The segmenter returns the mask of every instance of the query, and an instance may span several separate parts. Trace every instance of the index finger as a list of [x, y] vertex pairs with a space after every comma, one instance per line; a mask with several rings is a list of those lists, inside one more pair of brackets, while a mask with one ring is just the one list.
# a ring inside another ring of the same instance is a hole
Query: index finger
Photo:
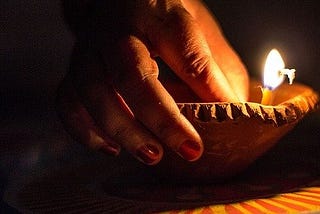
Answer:
[[237, 95], [240, 100], [244, 101], [248, 99], [248, 91], [249, 79], [248, 74], [246, 68], [239, 57], [233, 49], [225, 38], [221, 29], [213, 14], [209, 11], [205, 4], [200, 0], [195, 1], [183, 1], [184, 6], [185, 6], [192, 17], [196, 20], [199, 27], [203, 33], [205, 37], [211, 52], [213, 58], [225, 75], [234, 91]]
[[154, 21], [159, 23], [151, 25], [147, 30], [148, 37], [152, 44], [153, 48], [158, 52], [160, 56], [175, 72], [181, 79], [185, 81], [193, 91], [205, 101], [238, 101], [238, 98], [230, 85], [226, 77], [212, 57], [210, 49], [202, 32], [197, 24], [189, 13], [181, 6], [176, 6], [166, 14], [165, 19], [155, 19]]

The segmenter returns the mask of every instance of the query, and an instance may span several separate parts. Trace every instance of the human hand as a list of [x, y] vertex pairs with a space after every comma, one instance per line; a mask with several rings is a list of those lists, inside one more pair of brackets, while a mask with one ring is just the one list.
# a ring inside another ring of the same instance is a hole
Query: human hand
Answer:
[[161, 0], [155, 1], [137, 0], [115, 1], [96, 1], [96, 5], [87, 19], [83, 19], [77, 25], [76, 33], [78, 41], [73, 53], [70, 70], [60, 87], [57, 98], [57, 109], [68, 131], [79, 141], [89, 146], [115, 155], [119, 153], [120, 147], [124, 148], [139, 160], [146, 164], [151, 165], [158, 163], [163, 155], [163, 146], [167, 146], [188, 161], [194, 161], [201, 157], [203, 150], [203, 144], [199, 135], [190, 123], [179, 111], [172, 97], [158, 79], [159, 71], [155, 60], [157, 56], [167, 63], [180, 79], [184, 81], [203, 101], [243, 101], [247, 99], [248, 76], [245, 68], [236, 54], [228, 44], [213, 17], [200, 0]]

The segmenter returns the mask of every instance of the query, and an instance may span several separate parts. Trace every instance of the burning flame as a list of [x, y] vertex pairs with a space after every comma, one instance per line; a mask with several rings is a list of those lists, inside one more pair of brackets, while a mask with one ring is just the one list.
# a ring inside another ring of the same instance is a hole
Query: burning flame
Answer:
[[285, 66], [284, 62], [280, 54], [276, 49], [272, 49], [268, 55], [266, 61], [264, 69], [264, 88], [267, 88], [271, 90], [276, 89], [274, 88], [278, 87], [284, 80], [286, 74], [289, 80], [289, 84], [292, 84], [293, 80], [295, 77], [295, 69], [286, 69]]
[[284, 80], [284, 76], [280, 71], [285, 68], [284, 62], [280, 54], [276, 49], [272, 49], [268, 55], [266, 61], [264, 69], [264, 86], [265, 88], [274, 89], [281, 84]]

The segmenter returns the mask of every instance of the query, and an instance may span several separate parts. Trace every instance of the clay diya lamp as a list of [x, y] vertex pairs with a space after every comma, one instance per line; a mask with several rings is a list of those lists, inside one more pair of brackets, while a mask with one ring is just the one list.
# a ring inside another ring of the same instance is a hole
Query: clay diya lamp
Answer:
[[258, 158], [272, 147], [286, 134], [308, 113], [316, 109], [319, 101], [319, 97], [317, 93], [309, 87], [303, 84], [295, 83], [293, 85], [283, 84], [274, 91], [276, 97], [270, 105], [264, 105], [260, 104], [261, 98], [261, 83], [255, 81], [251, 81], [250, 86], [250, 97], [248, 102], [240, 102], [236, 103], [224, 102], [199, 103], [191, 96], [187, 96], [191, 92], [186, 90], [181, 86], [177, 85], [175, 86], [171, 85], [169, 90], [174, 95], [181, 113], [191, 122], [202, 138], [204, 145], [204, 152], [201, 158], [194, 162], [188, 162], [169, 150], [165, 150], [163, 160], [156, 166], [152, 170], [167, 180], [182, 182], [214, 182], [234, 175], [244, 170]]

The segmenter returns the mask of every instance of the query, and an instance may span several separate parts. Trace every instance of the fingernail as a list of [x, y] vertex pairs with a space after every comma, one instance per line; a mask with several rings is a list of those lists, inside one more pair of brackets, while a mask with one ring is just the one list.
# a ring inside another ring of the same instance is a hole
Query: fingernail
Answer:
[[139, 148], [136, 152], [137, 157], [141, 160], [146, 164], [150, 165], [158, 161], [159, 157], [159, 151], [157, 147], [147, 144], [149, 145], [144, 145]]
[[102, 145], [100, 145], [102, 146], [98, 149], [103, 152], [111, 155], [116, 156], [120, 153], [120, 146], [115, 147], [117, 146], [104, 145], [106, 144]]
[[194, 141], [186, 140], [180, 146], [178, 150], [178, 153], [185, 159], [189, 161], [193, 161], [197, 159], [198, 159], [201, 154], [201, 148], [200, 144]]

